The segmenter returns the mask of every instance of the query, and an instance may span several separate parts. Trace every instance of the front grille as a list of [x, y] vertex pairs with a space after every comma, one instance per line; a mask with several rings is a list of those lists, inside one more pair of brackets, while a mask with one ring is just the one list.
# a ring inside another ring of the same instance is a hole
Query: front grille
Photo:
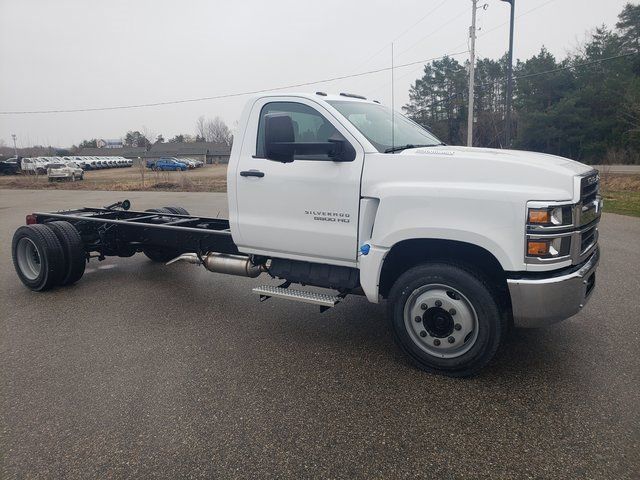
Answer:
[[586, 176], [582, 178], [581, 183], [581, 201], [583, 205], [584, 205], [595, 200], [597, 195], [599, 191], [599, 174], [596, 170], [595, 172]]
[[597, 227], [595, 226], [581, 233], [581, 248], [580, 252], [583, 254], [592, 246], [596, 243], [597, 239]]

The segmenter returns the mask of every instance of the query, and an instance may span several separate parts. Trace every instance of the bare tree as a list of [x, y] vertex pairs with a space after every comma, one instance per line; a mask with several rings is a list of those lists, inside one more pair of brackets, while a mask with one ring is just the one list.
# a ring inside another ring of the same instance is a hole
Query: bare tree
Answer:
[[144, 136], [148, 139], [150, 145], [152, 139], [156, 138], [157, 136], [155, 132], [153, 130], [149, 129], [145, 126], [142, 127], [142, 132]]
[[206, 139], [207, 133], [207, 129], [206, 120], [204, 116], [201, 116], [197, 119], [196, 124], [196, 141], [205, 141]]
[[208, 120], [206, 124], [206, 140], [210, 142], [219, 143], [227, 145], [231, 145], [231, 133], [227, 125], [220, 117], [216, 116], [213, 120]]

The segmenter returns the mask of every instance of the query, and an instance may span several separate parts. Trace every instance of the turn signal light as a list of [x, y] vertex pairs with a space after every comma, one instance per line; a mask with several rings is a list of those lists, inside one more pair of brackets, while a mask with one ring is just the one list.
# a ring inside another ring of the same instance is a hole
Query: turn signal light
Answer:
[[544, 256], [548, 255], [550, 250], [550, 241], [530, 240], [527, 245], [527, 253], [529, 256], [533, 256], [537, 257]]
[[547, 224], [551, 223], [551, 211], [547, 209], [529, 209], [528, 222], [531, 224]]
[[37, 223], [37, 216], [33, 214], [28, 214], [26, 217], [26, 225], [32, 225]]

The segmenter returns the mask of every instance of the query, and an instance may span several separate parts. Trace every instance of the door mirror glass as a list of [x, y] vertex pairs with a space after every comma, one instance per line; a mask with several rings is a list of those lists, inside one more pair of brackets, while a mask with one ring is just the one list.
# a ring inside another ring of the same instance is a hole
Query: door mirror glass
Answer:
[[271, 113], [264, 116], [264, 130], [265, 154], [266, 158], [287, 163], [293, 162], [294, 156], [294, 147], [295, 141], [292, 118], [286, 113]]
[[314, 109], [304, 104], [292, 102], [273, 102], [266, 105], [262, 108], [258, 130], [256, 157], [279, 161], [287, 163], [297, 160], [353, 161], [356, 156], [356, 152], [352, 145], [345, 138], [327, 119]]

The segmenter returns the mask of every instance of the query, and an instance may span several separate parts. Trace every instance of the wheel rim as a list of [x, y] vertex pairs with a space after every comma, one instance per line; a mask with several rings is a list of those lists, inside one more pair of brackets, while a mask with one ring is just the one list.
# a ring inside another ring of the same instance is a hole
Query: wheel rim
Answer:
[[478, 334], [478, 320], [476, 312], [471, 303], [460, 291], [447, 285], [437, 284], [429, 284], [421, 287], [413, 291], [405, 303], [404, 318], [406, 331], [417, 346], [429, 355], [441, 358], [453, 358], [461, 356], [470, 350], [476, 342]]
[[24, 237], [19, 240], [16, 251], [16, 255], [19, 268], [25, 277], [30, 280], [35, 280], [40, 274], [42, 266], [41, 263], [41, 256], [39, 251], [33, 241], [28, 238]]

